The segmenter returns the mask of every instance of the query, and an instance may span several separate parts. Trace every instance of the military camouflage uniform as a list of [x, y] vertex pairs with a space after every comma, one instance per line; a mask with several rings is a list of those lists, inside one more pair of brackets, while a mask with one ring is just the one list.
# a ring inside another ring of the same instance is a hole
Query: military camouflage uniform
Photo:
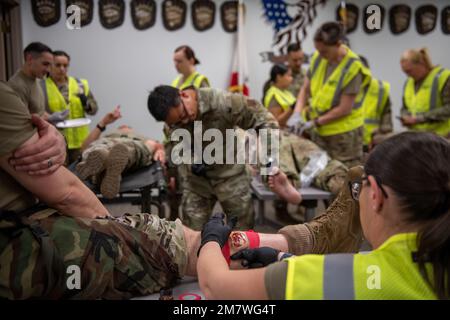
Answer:
[[292, 70], [292, 74], [293, 80], [291, 84], [288, 89], [296, 98], [299, 94], [300, 90], [302, 87], [305, 79], [306, 73], [303, 69], [299, 69], [301, 70], [298, 72], [294, 72], [294, 70]]
[[126, 146], [128, 150], [128, 161], [126, 170], [135, 170], [151, 164], [154, 150], [150, 150], [148, 146], [144, 142], [149, 139], [136, 133], [123, 133], [118, 131], [105, 135], [105, 136], [91, 143], [89, 147], [82, 153], [82, 161], [86, 159], [90, 153], [96, 150], [111, 150], [116, 144], [122, 144]]
[[[93, 219], [62, 216], [52, 209], [35, 208], [36, 198], [1, 167], [0, 175], [0, 298], [19, 299], [33, 298], [118, 299], [157, 292], [164, 287], [172, 286], [177, 278], [181, 278], [185, 274], [187, 267], [187, 246], [183, 228], [180, 221], [170, 222], [147, 213], [135, 214], [125, 214], [122, 218]], [[0, 136], [9, 138], [0, 140], [0, 156], [3, 160], [14, 150], [30, 139], [37, 131], [32, 125], [29, 111], [12, 89], [0, 82]], [[77, 284], [71, 276], [77, 276], [76, 267], [80, 270], [81, 289], [72, 289], [72, 284]]]
[[[187, 247], [182, 225], [180, 221], [171, 222], [146, 213], [126, 214], [120, 218], [97, 219], [77, 218], [62, 216], [52, 210], [45, 210], [31, 216], [36, 225], [49, 234], [39, 238], [26, 226], [19, 227], [8, 220], [0, 219], [0, 297], [11, 299], [47, 298], [54, 299], [126, 299], [134, 296], [147, 295], [174, 285], [176, 280], [185, 274], [187, 263]], [[79, 266], [81, 279], [81, 289], [70, 287], [73, 282], [70, 277], [75, 274], [70, 266]]]
[[[280, 147], [280, 168], [288, 177], [294, 183], [297, 188], [301, 187], [299, 175], [303, 169], [309, 162], [309, 157], [313, 152], [321, 150], [318, 146], [309, 140], [299, 137], [296, 135], [283, 132]], [[342, 186], [348, 171], [347, 167], [339, 161], [329, 158], [328, 163], [324, 169], [313, 179], [313, 186], [323, 190], [329, 191], [335, 195], [338, 193]]]
[[[237, 229], [248, 229], [253, 227], [254, 221], [254, 213], [252, 208], [250, 184], [250, 175], [245, 164], [216, 164], [208, 165], [206, 171], [206, 176], [198, 176], [192, 173], [191, 165], [183, 164], [178, 168], [183, 178], [182, 186], [183, 192], [182, 200], [183, 220], [184, 224], [195, 230], [201, 230], [204, 223], [208, 220], [216, 201], [218, 201], [229, 218], [234, 216], [238, 217]], [[261, 129], [278, 129], [277, 120], [258, 102], [239, 94], [233, 94], [210, 88], [197, 89], [198, 113], [196, 121], [201, 121], [202, 127], [202, 134], [209, 129], [219, 130], [224, 138], [224, 146], [225, 146], [226, 129], [240, 128], [245, 130], [253, 128], [257, 131]], [[190, 136], [194, 138], [194, 122], [184, 125], [178, 127], [171, 128], [168, 136], [171, 137], [174, 130], [181, 128], [188, 130]], [[178, 142], [172, 141], [167, 157], [171, 157], [171, 149]], [[202, 150], [210, 143], [206, 141], [203, 145]], [[224, 154], [224, 163], [226, 151]]]

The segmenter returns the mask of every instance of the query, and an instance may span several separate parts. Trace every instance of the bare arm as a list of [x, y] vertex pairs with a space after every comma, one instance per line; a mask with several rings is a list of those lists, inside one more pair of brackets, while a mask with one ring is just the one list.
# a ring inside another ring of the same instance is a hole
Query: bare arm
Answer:
[[[92, 192], [74, 175], [64, 167], [60, 167], [55, 171], [47, 175], [31, 176], [24, 172], [14, 170], [8, 160], [11, 154], [0, 157], [0, 167], [11, 175], [17, 181], [29, 191], [41, 200], [53, 208], [57, 209], [61, 213], [68, 216], [92, 218], [110, 215], [106, 209]], [[21, 146], [25, 147], [38, 142], [39, 138], [38, 134], [35, 134]]]
[[260, 300], [268, 298], [264, 282], [265, 268], [254, 269], [250, 270], [229, 270], [228, 266], [222, 254], [219, 244], [215, 242], [208, 242], [202, 247], [198, 260], [197, 267], [200, 287], [207, 299], [234, 299], [238, 300], [247, 299], [256, 299]]
[[305, 80], [301, 89], [298, 95], [295, 110], [295, 112], [300, 112], [300, 113], [306, 108], [310, 90], [310, 81], [308, 77], [305, 77]]
[[285, 111], [284, 111], [278, 103], [274, 104], [269, 107], [269, 111], [273, 114], [276, 119], [277, 120], [280, 127], [285, 127], [287, 126], [287, 122], [291, 115], [292, 115], [293, 111], [291, 108]]
[[352, 110], [353, 105], [356, 98], [356, 95], [345, 95], [345, 94], [341, 96], [339, 105], [333, 108], [329, 111], [323, 115], [320, 116], [319, 124], [322, 125], [326, 124], [341, 118], [350, 114]]
[[[33, 114], [31, 118], [32, 123], [37, 127], [39, 138], [36, 143], [23, 145], [23, 146], [14, 151], [13, 155], [10, 160], [11, 165], [13, 165], [15, 170], [22, 172], [26, 172], [31, 175], [46, 175], [55, 171], [64, 163], [66, 155], [66, 145], [64, 137], [58, 131], [55, 127], [51, 125], [36, 114]], [[48, 167], [48, 161], [50, 158], [52, 162], [52, 166]]]
[[[106, 114], [98, 124], [99, 125], [104, 128], [108, 125], [114, 122], [120, 118], [121, 118], [120, 107], [121, 106], [116, 106], [116, 107], [113, 111]], [[88, 137], [86, 138], [81, 147], [82, 152], [83, 151], [94, 141], [98, 139], [101, 135], [102, 131], [96, 126], [90, 133]]]

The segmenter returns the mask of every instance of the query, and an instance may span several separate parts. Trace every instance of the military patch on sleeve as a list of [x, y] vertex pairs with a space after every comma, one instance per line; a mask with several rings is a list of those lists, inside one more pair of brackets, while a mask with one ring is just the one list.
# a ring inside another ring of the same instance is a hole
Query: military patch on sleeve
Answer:
[[60, 0], [32, 0], [32, 11], [34, 19], [38, 25], [42, 27], [46, 27], [54, 24], [58, 22], [60, 18], [61, 14], [61, 5]]
[[211, 28], [214, 24], [215, 18], [216, 6], [214, 2], [210, 0], [197, 0], [192, 3], [191, 10], [193, 24], [194, 28], [198, 31], [205, 31]]
[[424, 5], [416, 9], [415, 16], [415, 20], [417, 32], [422, 35], [429, 33], [435, 29], [436, 25], [438, 12], [437, 8], [433, 5]]
[[187, 10], [187, 6], [185, 2], [181, 0], [164, 0], [162, 6], [162, 10], [163, 10], [162, 14], [164, 27], [168, 30], [171, 31], [177, 30], [183, 27], [185, 23], [186, 19]]
[[123, 0], [99, 0], [99, 11], [100, 21], [103, 27], [107, 29], [112, 29], [118, 27], [123, 24], [125, 11], [125, 4]]
[[232, 33], [237, 31], [238, 9], [238, 1], [237, 1], [231, 0], [233, 1], [226, 1], [222, 4], [220, 9], [221, 13], [221, 19], [222, 25], [225, 31], [231, 33]]
[[66, 10], [69, 6], [73, 5], [77, 5], [80, 9], [81, 15], [81, 27], [83, 27], [91, 23], [93, 18], [93, 9], [94, 3], [93, 5], [93, 0], [66, 0]]
[[130, 4], [131, 8], [131, 15], [133, 24], [136, 29], [141, 30], [145, 30], [151, 27], [155, 24], [156, 18], [156, 12], [157, 8], [155, 0], [132, 0]]

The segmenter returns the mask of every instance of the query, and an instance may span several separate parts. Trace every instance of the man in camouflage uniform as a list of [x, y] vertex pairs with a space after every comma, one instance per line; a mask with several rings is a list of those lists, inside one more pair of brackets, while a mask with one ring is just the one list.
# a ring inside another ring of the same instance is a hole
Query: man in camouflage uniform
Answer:
[[[38, 118], [38, 130], [33, 127], [28, 109], [10, 87], [0, 82], [0, 169], [0, 265], [0, 297], [12, 299], [40, 298], [107, 299], [129, 298], [133, 296], [150, 294], [172, 285], [185, 274], [195, 275], [195, 263], [188, 256], [194, 257], [198, 246], [198, 235], [191, 230], [182, 226], [180, 221], [171, 222], [146, 213], [127, 214], [120, 218], [113, 218], [94, 195], [77, 177], [61, 165], [49, 175], [32, 175], [16, 170], [9, 160], [18, 147], [29, 147], [39, 143], [40, 137], [52, 128], [48, 123]], [[74, 268], [79, 270], [79, 285], [71, 279], [71, 275], [77, 275]], [[36, 207], [36, 197], [50, 207]], [[55, 166], [49, 158], [48, 167]]]
[[[164, 121], [170, 128], [170, 138], [179, 129], [184, 129], [190, 137], [194, 138], [194, 127], [200, 122], [201, 130], [197, 135], [201, 134], [200, 139], [203, 137], [203, 133], [209, 129], [219, 130], [223, 138], [223, 150], [226, 150], [225, 145], [226, 130], [240, 128], [245, 130], [250, 129], [278, 129], [278, 124], [272, 115], [258, 102], [239, 94], [226, 93], [215, 89], [205, 88], [198, 89], [191, 87], [180, 91], [170, 86], [158, 86], [150, 94], [148, 100], [148, 107], [150, 112], [157, 121]], [[238, 217], [237, 229], [252, 229], [254, 221], [250, 188], [250, 177], [245, 164], [195, 164], [191, 157], [190, 164], [183, 162], [179, 167], [183, 177], [183, 195], [182, 199], [183, 219], [184, 224], [195, 230], [200, 230], [211, 214], [217, 200], [229, 218]], [[201, 152], [205, 151], [205, 145], [202, 140]], [[167, 155], [170, 160], [174, 160], [171, 153]], [[189, 143], [188, 148], [193, 148], [193, 143]], [[236, 150], [234, 150], [234, 159], [236, 159]], [[222, 152], [224, 161], [226, 152]]]
[[[110, 133], [99, 139], [91, 143], [82, 154], [82, 160], [76, 167], [76, 169], [82, 179], [86, 179], [91, 178], [95, 184], [100, 185], [100, 190], [103, 196], [107, 198], [112, 198], [117, 195], [120, 188], [121, 177], [122, 173], [134, 171], [143, 167], [150, 165], [155, 157], [164, 153], [163, 146], [155, 141], [133, 132], [131, 128], [127, 126], [121, 126], [117, 131]], [[161, 160], [157, 158], [154, 160]]]
[[[296, 188], [300, 188], [301, 186], [299, 175], [308, 164], [313, 153], [322, 151], [324, 151], [311, 141], [289, 133], [283, 132], [280, 144], [280, 168], [293, 183]], [[347, 167], [340, 162], [331, 158], [327, 155], [328, 160], [325, 168], [318, 173], [314, 178], [312, 182], [313, 186], [323, 190], [331, 192], [335, 197], [342, 187], [348, 170]]]
[[302, 88], [305, 77], [306, 72], [302, 69], [302, 65], [304, 61], [304, 53], [302, 50], [300, 43], [293, 43], [288, 46], [287, 51], [287, 57], [288, 67], [291, 69], [293, 80], [291, 84], [288, 89], [296, 98], [299, 93], [301, 88]]

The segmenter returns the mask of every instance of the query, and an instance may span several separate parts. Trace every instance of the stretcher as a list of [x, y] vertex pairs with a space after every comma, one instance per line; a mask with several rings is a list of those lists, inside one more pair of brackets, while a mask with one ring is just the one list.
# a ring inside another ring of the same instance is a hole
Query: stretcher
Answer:
[[[261, 225], [268, 224], [278, 229], [284, 225], [280, 224], [265, 217], [265, 201], [275, 200], [280, 199], [277, 195], [270, 190], [257, 178], [253, 177], [251, 184], [252, 193], [258, 204], [256, 212], [256, 223]], [[324, 201], [332, 199], [332, 193], [312, 187], [299, 188], [298, 190], [302, 196], [302, 200], [301, 205], [305, 206], [306, 210], [305, 215], [305, 220], [309, 221], [314, 218], [319, 199], [320, 200]]]
[[[132, 202], [132, 204], [140, 204], [141, 208], [141, 212], [151, 213], [151, 205], [153, 205], [157, 208], [159, 217], [165, 217], [165, 208], [163, 204], [167, 192], [167, 186], [161, 165], [159, 162], [155, 162], [150, 165], [142, 168], [130, 173], [123, 173], [118, 196], [113, 199], [107, 199], [102, 196], [99, 188], [88, 181], [82, 180], [98, 197], [103, 203], [109, 203]], [[77, 163], [73, 163], [68, 167], [72, 172], [77, 175], [75, 168]]]

